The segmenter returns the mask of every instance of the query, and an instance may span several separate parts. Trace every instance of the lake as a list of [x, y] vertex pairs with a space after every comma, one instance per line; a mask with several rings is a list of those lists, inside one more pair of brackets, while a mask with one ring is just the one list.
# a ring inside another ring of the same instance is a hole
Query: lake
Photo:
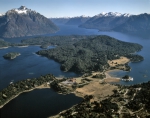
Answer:
[[[11, 47], [7, 49], [1, 49], [0, 52], [0, 89], [3, 89], [5, 87], [12, 81], [16, 82], [16, 81], [29, 78], [39, 77], [40, 75], [44, 75], [50, 73], [55, 75], [56, 76], [61, 76], [70, 77], [81, 76], [77, 74], [72, 72], [62, 72], [60, 69], [60, 64], [52, 60], [45, 57], [39, 56], [34, 53], [38, 51], [39, 50], [41, 50], [39, 46], [28, 46], [30, 47], [21, 48], [15, 47]], [[135, 79], [134, 80], [133, 82], [125, 82], [121, 81], [120, 84], [127, 85], [135, 84], [149, 81], [150, 80], [149, 75], [150, 77], [150, 65], [149, 67], [150, 56], [149, 49], [150, 39], [137, 36], [133, 35], [125, 34], [117, 32], [98, 32], [100, 31], [94, 29], [90, 29], [78, 28], [78, 26], [70, 25], [59, 25], [60, 29], [61, 30], [54, 34], [48, 34], [45, 36], [64, 35], [108, 35], [123, 41], [130, 42], [138, 43], [142, 45], [143, 47], [142, 51], [141, 51], [137, 53], [141, 55], [144, 57], [144, 61], [135, 63], [130, 63], [129, 65], [131, 66], [132, 70], [129, 72], [121, 71], [111, 72], [110, 74], [113, 76], [117, 76], [121, 77], [127, 74]], [[21, 94], [20, 96], [13, 100], [2, 108], [1, 113], [4, 114], [7, 112], [11, 114], [12, 115], [8, 115], [8, 117], [14, 116], [17, 114], [16, 118], [22, 116], [20, 115], [25, 116], [26, 113], [27, 115], [27, 111], [33, 111], [31, 115], [34, 115], [31, 117], [38, 116], [37, 114], [41, 112], [41, 113], [44, 117], [48, 115], [55, 115], [47, 110], [49, 109], [49, 103], [50, 104], [54, 101], [53, 105], [50, 105], [52, 109], [53, 108], [54, 108], [56, 104], [58, 99], [60, 100], [59, 104], [64, 102], [63, 97], [63, 95], [59, 96], [59, 94], [54, 95], [57, 97], [52, 97], [50, 96], [54, 94], [51, 89], [44, 89], [42, 90], [37, 90], [27, 93]], [[2, 57], [5, 53], [12, 52], [14, 52], [12, 51], [19, 52], [22, 54], [20, 56], [13, 60], [6, 60]], [[68, 98], [73, 95], [71, 94], [64, 98], [69, 100], [65, 103], [65, 104], [70, 105], [70, 106], [79, 102], [81, 99], [78, 102], [78, 98], [74, 96], [70, 99], [68, 99]], [[30, 37], [25, 37], [23, 38], [5, 39], [6, 41], [15, 42], [20, 42], [20, 40]], [[57, 107], [54, 111], [60, 112], [61, 110], [66, 109], [64, 104], [62, 106]], [[49, 99], [41, 97], [43, 96], [48, 97], [49, 95]], [[44, 102], [38, 102], [37, 104], [37, 101], [46, 101]], [[59, 107], [63, 108], [59, 111]], [[71, 104], [72, 100], [73, 101], [75, 102]], [[17, 109], [18, 110], [20, 111], [16, 113]], [[48, 48], [54, 48], [52, 46]], [[43, 112], [40, 108], [42, 108]], [[12, 112], [10, 111], [13, 110]]]
[[51, 89], [42, 89], [40, 90], [35, 90], [28, 93], [24, 93], [22, 94], [18, 97], [14, 99], [7, 104], [0, 110], [0, 114], [1, 118], [46, 118], [50, 116], [58, 114], [59, 112], [69, 108], [78, 103], [82, 101], [83, 99], [74, 95], [75, 94], [64, 95], [58, 94], [54, 91]]

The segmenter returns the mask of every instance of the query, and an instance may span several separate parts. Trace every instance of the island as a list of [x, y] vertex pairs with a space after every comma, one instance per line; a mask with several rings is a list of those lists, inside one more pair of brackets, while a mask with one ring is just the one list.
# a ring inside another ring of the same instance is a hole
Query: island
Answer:
[[5, 59], [14, 59], [21, 54], [17, 52], [11, 52], [6, 54], [3, 56]]
[[126, 74], [123, 78], [122, 76], [122, 81], [133, 81], [133, 78], [127, 75]]

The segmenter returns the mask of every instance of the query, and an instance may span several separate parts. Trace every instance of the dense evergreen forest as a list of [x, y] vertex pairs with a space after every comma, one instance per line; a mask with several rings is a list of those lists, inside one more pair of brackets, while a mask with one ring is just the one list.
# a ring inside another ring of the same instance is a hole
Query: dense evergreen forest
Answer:
[[58, 36], [42, 37], [35, 37], [27, 39], [25, 39], [21, 40], [21, 43], [14, 43], [6, 42], [5, 40], [1, 39], [0, 40], [0, 48], [7, 47], [21, 46], [34, 45], [40, 45], [41, 48], [47, 48], [47, 47], [52, 45], [55, 46], [53, 45], [58, 46], [67, 45], [71, 45], [82, 39], [85, 39], [95, 37], [95, 35], [87, 36], [75, 35], [71, 35], [69, 36]]
[[6, 42], [5, 40], [1, 39], [0, 40], [0, 48], [10, 47], [19, 46], [26, 46], [28, 44], [20, 43], [14, 43]]
[[7, 42], [6, 42], [2, 39], [0, 39], [0, 48], [5, 47], [7, 47], [11, 44]]
[[56, 78], [52, 75], [50, 74], [49, 74], [48, 75], [42, 76], [38, 78], [34, 78], [30, 79], [22, 80], [15, 83], [12, 83], [7, 87], [0, 91], [0, 106], [4, 104], [11, 99], [20, 93], [21, 93], [28, 90], [34, 89], [36, 87], [48, 82], [52, 81], [52, 80]]
[[32, 45], [41, 45], [41, 47], [45, 47], [44, 48], [51, 45], [55, 45], [59, 46], [66, 45], [71, 45], [75, 43], [81, 39], [85, 39], [95, 37], [94, 35], [92, 36], [85, 36], [75, 35], [72, 35], [68, 36], [58, 36], [44, 37], [37, 37], [33, 38], [25, 39], [21, 41], [23, 44]]
[[[61, 63], [61, 70], [66, 71], [82, 72], [97, 71], [102, 71], [108, 68], [109, 66], [107, 62], [109, 60], [117, 59], [121, 57], [119, 56], [127, 56], [128, 58], [134, 58], [134, 60], [132, 59], [132, 61], [137, 61], [143, 60], [143, 57], [138, 55], [130, 54], [137, 51], [140, 51], [142, 48], [142, 46], [138, 44], [125, 42], [117, 40], [117, 39], [108, 36], [102, 35], [100, 36], [96, 36], [84, 37], [84, 39], [73, 42], [63, 43], [64, 40], [61, 40], [61, 44], [59, 43], [57, 43], [61, 45], [53, 49], [45, 50], [38, 51], [37, 54], [45, 56], [49, 58], [53, 59], [58, 62]], [[70, 38], [67, 39], [70, 40]], [[133, 57], [137, 56], [136, 57], [136, 58]]]
[[69, 36], [61, 36], [41, 37], [36, 37], [22, 40], [21, 43], [10, 43], [3, 41], [5, 40], [0, 40], [0, 47], [17, 46], [36, 45], [40, 45], [42, 49], [43, 48], [46, 48], [51, 45], [55, 45], [56, 47], [57, 48], [46, 50], [42, 50], [37, 52], [37, 54], [41, 55], [46, 56], [49, 58], [53, 59], [58, 62], [61, 63], [61, 70], [66, 71], [71, 71], [83, 73], [85, 72], [96, 71], [102, 71], [108, 68], [109, 66], [107, 62], [109, 60], [117, 59], [121, 56], [125, 56], [131, 60], [133, 62], [135, 62], [143, 60], [143, 57], [139, 55], [131, 54], [142, 49], [142, 46], [138, 44], [120, 41], [111, 37], [103, 35], [99, 36], [94, 35], [88, 36], [71, 35]]
[[126, 106], [133, 111], [140, 110], [141, 108], [145, 108], [149, 113], [150, 111], [150, 89], [149, 91], [150, 84], [150, 80], [149, 82], [136, 85], [135, 85], [128, 87], [130, 91], [128, 93], [129, 95], [133, 95], [136, 91], [136, 93], [133, 98]]

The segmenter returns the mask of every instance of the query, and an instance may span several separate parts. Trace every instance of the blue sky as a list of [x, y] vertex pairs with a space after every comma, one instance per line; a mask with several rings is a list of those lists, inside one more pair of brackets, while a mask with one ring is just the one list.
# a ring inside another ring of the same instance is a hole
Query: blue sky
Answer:
[[150, 13], [150, 0], [0, 0], [0, 13], [4, 13], [9, 10], [13, 8], [17, 8], [21, 6], [22, 5], [26, 6], [26, 7], [36, 11], [47, 17], [58, 17], [71, 16], [69, 17], [85, 15], [88, 16], [93, 16], [98, 14], [102, 12], [113, 12], [128, 13], [135, 14], [146, 13]]

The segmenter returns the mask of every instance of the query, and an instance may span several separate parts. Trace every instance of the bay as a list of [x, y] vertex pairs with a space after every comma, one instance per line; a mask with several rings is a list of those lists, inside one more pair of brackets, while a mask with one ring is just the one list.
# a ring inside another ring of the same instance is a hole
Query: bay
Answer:
[[[11, 47], [7, 49], [1, 49], [0, 52], [0, 89], [2, 89], [9, 85], [10, 81], [14, 81], [15, 82], [24, 79], [38, 77], [41, 75], [44, 75], [50, 73], [55, 75], [56, 76], [63, 76], [70, 77], [81, 76], [77, 74], [72, 72], [62, 72], [60, 69], [60, 64], [52, 60], [45, 57], [39, 56], [35, 54], [36, 51], [41, 50], [39, 46], [28, 46], [30, 47], [21, 48], [15, 47]], [[53, 108], [57, 106], [54, 111], [60, 112], [61, 111], [67, 108], [63, 108], [66, 104], [70, 105], [68, 108], [75, 104], [79, 103], [80, 99], [78, 102], [76, 95], [71, 98], [70, 99], [69, 94], [66, 99], [68, 100], [61, 106], [56, 105], [56, 104], [58, 100], [60, 100], [59, 104], [64, 103], [64, 101], [63, 96], [58, 96], [60, 95], [56, 94], [56, 97], [49, 97], [49, 99], [44, 99], [47, 97], [54, 94], [51, 89], [45, 89], [41, 90], [35, 90], [31, 92], [21, 94], [21, 95], [10, 102], [1, 109], [1, 114], [5, 115], [9, 117], [14, 116], [18, 117], [23, 116], [27, 116], [27, 110], [32, 117], [36, 117], [41, 112], [42, 116], [46, 117], [49, 115], [53, 115], [57, 113], [53, 113], [52, 113], [48, 110], [50, 106]], [[149, 38], [144, 38], [139, 36], [127, 34], [116, 32], [99, 32], [98, 30], [92, 29], [88, 29], [80, 28], [77, 26], [63, 25], [59, 25], [60, 29], [61, 30], [54, 34], [48, 34], [44, 36], [65, 35], [107, 35], [123, 41], [130, 42], [138, 43], [142, 45], [143, 49], [139, 52], [136, 52], [144, 57], [144, 61], [135, 63], [129, 63], [132, 69], [130, 72], [121, 71], [111, 72], [110, 74], [113, 76], [121, 77], [125, 75], [126, 74], [133, 77], [135, 81], [131, 82], [127, 82], [121, 81], [120, 84], [127, 85], [136, 84], [149, 81], [150, 79], [150, 68], [149, 64], [150, 58], [149, 48], [150, 40]], [[22, 54], [20, 56], [13, 60], [6, 60], [2, 57], [5, 53], [12, 52], [14, 52], [12, 51], [19, 52]], [[6, 41], [13, 42], [19, 42], [23, 39], [31, 37], [22, 37], [24, 38], [6, 39], [5, 38]], [[71, 102], [74, 101], [73, 105], [69, 102]], [[21, 110], [22, 108], [22, 111], [18, 112], [17, 111]], [[45, 98], [41, 97], [45, 95]], [[53, 105], [49, 105], [49, 104], [53, 103]], [[43, 110], [47, 112], [45, 112], [41, 111]], [[53, 47], [48, 47], [51, 48], [55, 48]], [[63, 109], [59, 109], [59, 107], [61, 108]], [[41, 102], [44, 101], [46, 102]], [[12, 112], [10, 111], [13, 110]]]
[[0, 111], [1, 118], [46, 118], [50, 116], [58, 114], [59, 112], [69, 108], [73, 106], [73, 105], [78, 103], [82, 101], [83, 99], [79, 97], [78, 97], [73, 94], [64, 95], [58, 94], [54, 91], [51, 89], [43, 89], [39, 90], [36, 90], [26, 93], [21, 94], [20, 96], [14, 99], [4, 106]]

